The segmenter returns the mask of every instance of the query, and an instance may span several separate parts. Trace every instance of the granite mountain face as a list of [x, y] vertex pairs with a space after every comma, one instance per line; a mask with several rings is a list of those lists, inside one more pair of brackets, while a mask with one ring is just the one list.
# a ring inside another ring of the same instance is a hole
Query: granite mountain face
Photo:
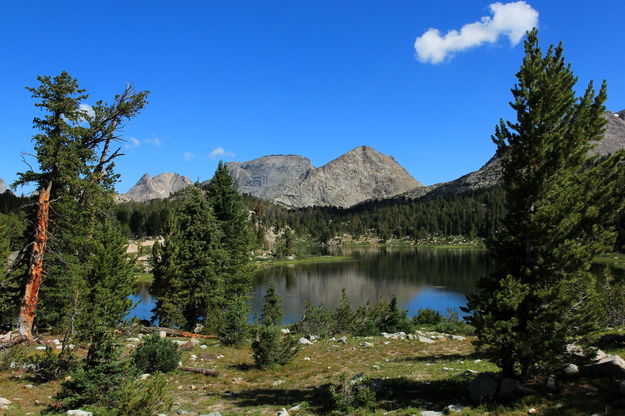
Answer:
[[140, 202], [148, 201], [153, 199], [166, 198], [173, 193], [183, 189], [193, 183], [187, 176], [182, 176], [175, 173], [163, 173], [153, 177], [146, 173], [139, 180], [127, 193], [122, 196], [121, 200], [130, 200]]
[[[361, 146], [316, 169], [307, 158], [296, 155], [271, 155], [245, 162], [231, 162], [226, 165], [241, 192], [291, 208], [318, 206], [350, 207], [372, 199], [406, 198], [411, 199], [428, 198], [474, 191], [494, 186], [501, 181], [501, 163], [495, 155], [480, 169], [449, 182], [423, 186], [392, 158], [366, 146]], [[192, 183], [188, 177], [172, 173], [165, 173], [153, 177], [146, 174], [122, 198], [127, 200], [142, 201], [167, 197]], [[615, 113], [607, 111], [605, 115], [607, 122], [605, 135], [592, 150], [591, 154], [606, 155], [625, 148], [625, 110]], [[0, 190], [3, 184], [0, 179]]]
[[308, 159], [298, 156], [268, 156], [248, 162], [234, 162], [227, 165], [241, 191], [292, 208], [319, 206], [349, 207], [372, 198], [381, 199], [388, 198], [410, 189], [423, 186], [392, 158], [366, 146], [361, 146], [318, 168], [314, 168]]
[[2, 178], [0, 178], [0, 193], [4, 193], [8, 189], [6, 184]]

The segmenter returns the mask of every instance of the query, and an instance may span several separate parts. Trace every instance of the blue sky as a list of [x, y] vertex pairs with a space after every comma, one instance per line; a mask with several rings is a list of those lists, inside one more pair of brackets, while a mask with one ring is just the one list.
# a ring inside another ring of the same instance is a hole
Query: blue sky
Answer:
[[[17, 172], [26, 168], [19, 154], [32, 151], [32, 119], [37, 113], [25, 86], [34, 86], [37, 74], [54, 75], [65, 69], [91, 94], [88, 104], [100, 99], [109, 100], [129, 82], [152, 91], [147, 108], [124, 129], [124, 137], [130, 141], [116, 168], [123, 178], [117, 189], [123, 193], [145, 173], [177, 172], [199, 180], [211, 177], [218, 161], [248, 160], [268, 154], [299, 154], [309, 157], [317, 167], [362, 144], [393, 156], [418, 180], [426, 184], [450, 180], [481, 167], [495, 151], [490, 136], [499, 118], [512, 116], [507, 104], [522, 57], [522, 43], [511, 45], [512, 36], [487, 29], [477, 34], [490, 38], [479, 46], [461, 50], [462, 42], [474, 42], [462, 33], [458, 42], [450, 37], [442, 43], [446, 50], [437, 49], [439, 63], [417, 55], [414, 41], [435, 27], [443, 38], [448, 31], [457, 29], [491, 15], [490, 29], [498, 25], [489, 1], [384, 1], [241, 1], [231, 0], [222, 2], [120, 1], [95, 2], [45, 1], [4, 2], [0, 14], [0, 177], [11, 183]], [[543, 46], [563, 40], [566, 54], [580, 80], [580, 90], [591, 79], [608, 81], [608, 110], [625, 110], [625, 57], [623, 53], [625, 1], [599, 2], [548, 0], [526, 2], [537, 14], [539, 33]]]

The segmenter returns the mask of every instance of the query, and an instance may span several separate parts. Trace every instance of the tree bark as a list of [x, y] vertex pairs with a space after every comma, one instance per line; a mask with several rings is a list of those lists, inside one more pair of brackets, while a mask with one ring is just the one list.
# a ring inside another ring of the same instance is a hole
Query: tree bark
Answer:
[[40, 190], [38, 201], [37, 221], [32, 249], [27, 273], [28, 273], [24, 295], [20, 308], [18, 320], [18, 329], [22, 338], [27, 341], [33, 341], [33, 336], [32, 331], [38, 299], [40, 285], [44, 274], [43, 267], [43, 262], [47, 241], [47, 234], [49, 214], [50, 196], [52, 182], [50, 181], [45, 188]]

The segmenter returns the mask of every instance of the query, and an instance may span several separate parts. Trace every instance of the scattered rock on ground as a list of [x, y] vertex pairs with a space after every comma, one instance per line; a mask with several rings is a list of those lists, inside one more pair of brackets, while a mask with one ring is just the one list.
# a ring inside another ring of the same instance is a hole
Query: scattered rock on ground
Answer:
[[545, 384], [546, 387], [549, 392], [556, 392], [558, 389], [555, 377], [552, 375], [548, 377]]
[[565, 365], [561, 368], [562, 373], [569, 377], [573, 377], [579, 375], [579, 367], [574, 364], [570, 363]]
[[298, 339], [298, 343], [300, 344], [307, 345], [312, 345], [312, 342], [306, 338], [304, 337], [302, 337]]
[[492, 401], [496, 396], [499, 386], [499, 382], [493, 373], [482, 373], [473, 379], [469, 384], [467, 389], [468, 397], [471, 402], [478, 403], [484, 401]]
[[218, 412], [211, 412], [211, 413], [200, 415], [201, 416], [220, 416], [222, 415]]
[[287, 328], [283, 328], [280, 330], [282, 334], [289, 334], [292, 332]]
[[288, 412], [295, 412], [301, 410], [303, 406], [302, 404], [298, 404], [298, 405], [292, 407], [288, 409]]
[[422, 336], [418, 336], [418, 338], [419, 342], [431, 344], [436, 342], [435, 341], [429, 338], [427, 338]]
[[466, 406], [459, 404], [452, 404], [448, 406], [447, 405], [447, 409], [448, 413], [452, 413], [461, 412], [465, 409], [466, 409]]
[[347, 342], [347, 338], [346, 336], [342, 336], [337, 339], [337, 341], [341, 343], [345, 343]]
[[421, 411], [420, 414], [422, 416], [443, 416], [444, 414], [443, 412], [427, 410], [425, 411]]
[[367, 348], [374, 347], [374, 344], [369, 342], [364, 342], [360, 345]]
[[277, 416], [289, 416], [289, 415], [288, 411], [284, 408], [282, 408], [277, 414]]
[[66, 413], [67, 416], [92, 416], [92, 412], [84, 411], [79, 409], [77, 410], [68, 410]]

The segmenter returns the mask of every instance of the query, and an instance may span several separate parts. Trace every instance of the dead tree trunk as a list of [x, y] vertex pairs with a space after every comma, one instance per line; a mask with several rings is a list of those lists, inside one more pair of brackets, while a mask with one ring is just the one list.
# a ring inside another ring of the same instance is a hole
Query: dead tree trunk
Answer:
[[37, 213], [35, 234], [27, 273], [28, 273], [24, 295], [20, 308], [18, 320], [18, 327], [20, 335], [25, 341], [33, 341], [33, 336], [32, 331], [38, 299], [40, 285], [44, 274], [43, 267], [43, 261], [46, 248], [51, 186], [53, 182], [49, 182], [46, 188], [40, 190], [38, 201], [38, 209]]

